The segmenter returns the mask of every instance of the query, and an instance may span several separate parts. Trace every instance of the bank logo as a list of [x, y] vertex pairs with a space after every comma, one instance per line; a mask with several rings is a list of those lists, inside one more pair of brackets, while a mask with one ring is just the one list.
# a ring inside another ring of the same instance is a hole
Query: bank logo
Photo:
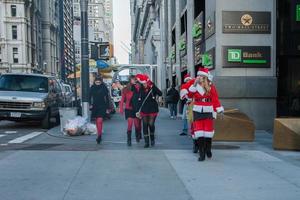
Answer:
[[241, 62], [242, 60], [242, 53], [241, 49], [228, 49], [228, 62]]
[[244, 14], [241, 18], [241, 23], [245, 26], [249, 26], [253, 23], [253, 19], [251, 15], [247, 14]]

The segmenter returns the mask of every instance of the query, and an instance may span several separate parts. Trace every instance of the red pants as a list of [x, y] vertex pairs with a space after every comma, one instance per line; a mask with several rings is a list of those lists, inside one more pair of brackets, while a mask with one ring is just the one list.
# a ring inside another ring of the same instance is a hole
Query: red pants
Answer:
[[103, 131], [103, 118], [99, 118], [101, 117], [97, 118], [96, 117], [96, 122], [97, 132], [98, 136], [101, 136]]

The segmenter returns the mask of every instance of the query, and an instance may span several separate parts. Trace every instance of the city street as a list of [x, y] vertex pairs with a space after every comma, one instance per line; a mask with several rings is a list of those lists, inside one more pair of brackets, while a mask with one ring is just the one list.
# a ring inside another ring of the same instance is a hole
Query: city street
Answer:
[[104, 136], [102, 145], [96, 145], [95, 136], [63, 137], [57, 126], [46, 134], [45, 130], [37, 128], [36, 124], [29, 125], [6, 122], [1, 122], [0, 129], [1, 140], [0, 155], [0, 200], [39, 200], [60, 200], [64, 199], [75, 200], [112, 199], [171, 199], [176, 200], [217, 199], [262, 199], [267, 200], [298, 199], [300, 192], [300, 161], [298, 152], [284, 152], [272, 150], [272, 135], [263, 131], [256, 131], [256, 140], [252, 143], [237, 143], [215, 142], [213, 146], [213, 159], [203, 162], [197, 162], [198, 155], [192, 153], [190, 137], [179, 136], [182, 121], [169, 119], [167, 110], [162, 109], [157, 122], [157, 145], [153, 148], [144, 150], [142, 141], [139, 145], [134, 142], [132, 147], [126, 147], [126, 122], [118, 113], [109, 121], [105, 121]]

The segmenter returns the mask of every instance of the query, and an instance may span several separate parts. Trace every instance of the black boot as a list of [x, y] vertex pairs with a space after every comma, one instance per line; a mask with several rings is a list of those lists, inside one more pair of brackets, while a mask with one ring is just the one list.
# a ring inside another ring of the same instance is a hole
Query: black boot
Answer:
[[198, 149], [199, 149], [197, 140], [193, 140], [193, 153], [198, 153]]
[[151, 146], [155, 146], [155, 137], [154, 133], [151, 133], [150, 136], [151, 142]]
[[149, 148], [150, 144], [149, 146], [149, 135], [144, 135], [144, 137], [145, 143], [144, 148]]
[[200, 137], [198, 140], [199, 153], [199, 157], [198, 161], [204, 161], [205, 159], [205, 144], [204, 137]]
[[100, 144], [102, 140], [101, 135], [99, 135], [96, 140], [97, 144]]
[[132, 145], [131, 140], [131, 131], [127, 131], [127, 146], [131, 146]]
[[206, 154], [209, 159], [213, 158], [212, 157], [212, 153], [211, 149], [212, 145], [212, 138], [205, 138], [205, 141], [206, 145], [205, 143], [206, 150]]
[[139, 132], [135, 132], [136, 140], [137, 143], [139, 143], [141, 139], [141, 133]]

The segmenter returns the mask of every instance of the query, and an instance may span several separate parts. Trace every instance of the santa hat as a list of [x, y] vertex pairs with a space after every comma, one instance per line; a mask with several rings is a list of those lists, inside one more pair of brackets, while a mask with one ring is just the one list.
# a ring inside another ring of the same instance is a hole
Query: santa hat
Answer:
[[136, 77], [139, 82], [143, 84], [148, 82], [150, 80], [148, 76], [143, 74], [137, 74]]
[[197, 76], [206, 76], [208, 79], [210, 72], [209, 74], [209, 70], [206, 68], [199, 68], [198, 73], [197, 71]]
[[184, 77], [184, 81], [185, 83], [192, 79], [190, 75], [188, 74], [187, 73]]

